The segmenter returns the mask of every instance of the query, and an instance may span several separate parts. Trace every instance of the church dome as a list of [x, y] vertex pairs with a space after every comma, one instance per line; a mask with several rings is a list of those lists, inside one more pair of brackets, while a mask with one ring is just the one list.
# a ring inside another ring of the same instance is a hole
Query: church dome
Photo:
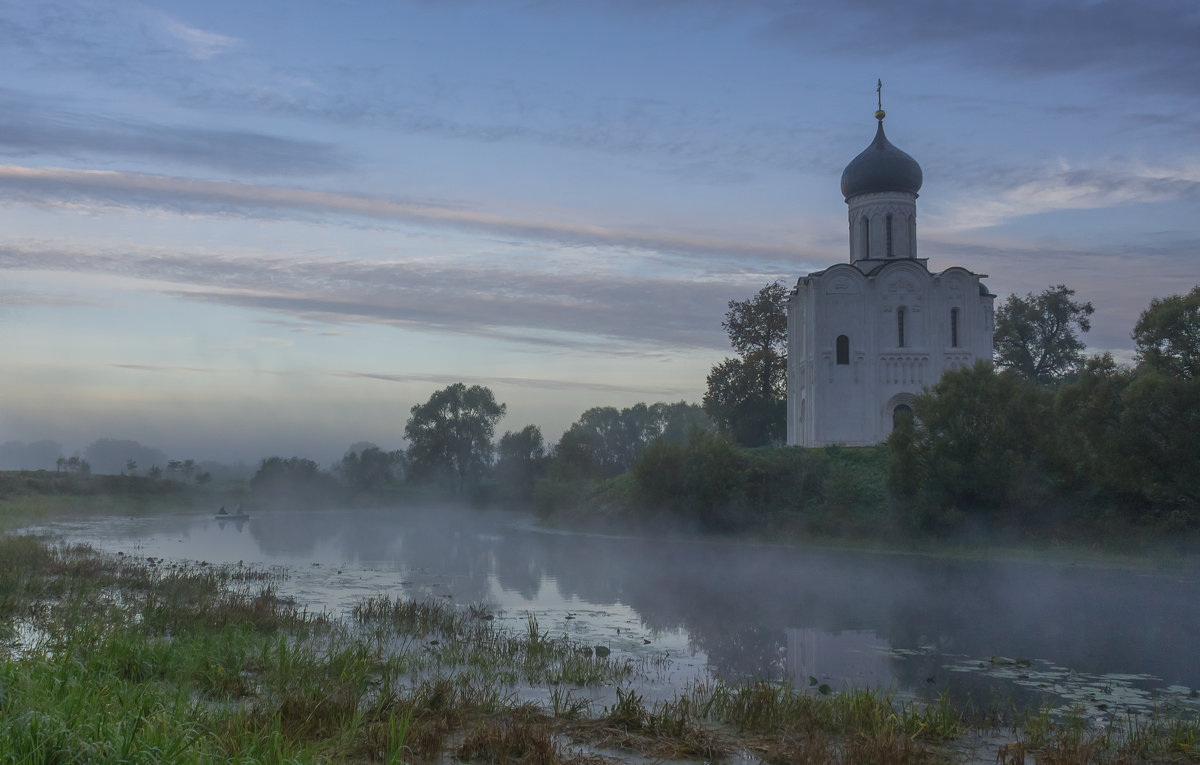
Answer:
[[884, 134], [881, 111], [877, 133], [872, 143], [846, 166], [841, 179], [841, 190], [846, 200], [863, 194], [883, 192], [906, 192], [916, 195], [922, 185], [923, 177], [919, 164], [909, 155], [891, 144]]

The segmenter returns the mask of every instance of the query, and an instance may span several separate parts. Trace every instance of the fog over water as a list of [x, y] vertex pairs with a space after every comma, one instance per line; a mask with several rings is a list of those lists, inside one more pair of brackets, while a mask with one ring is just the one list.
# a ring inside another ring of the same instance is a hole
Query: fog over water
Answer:
[[445, 510], [377, 510], [373, 511], [255, 512], [247, 523], [217, 522], [210, 514], [63, 521], [48, 530], [110, 550], [156, 557], [288, 567], [289, 575], [280, 588], [311, 608], [344, 612], [356, 599], [380, 593], [488, 604], [500, 612], [500, 621], [521, 630], [530, 612], [551, 635], [564, 634], [623, 653], [671, 657], [674, 667], [657, 694], [710, 673], [724, 679], [789, 678], [800, 688], [816, 681], [838, 689], [846, 685], [892, 687], [903, 696], [927, 697], [948, 688], [954, 696], [1064, 707], [1077, 702], [1098, 710], [1147, 709], [1158, 703], [1197, 705], [1189, 693], [1200, 686], [1200, 664], [1194, 651], [1200, 630], [1200, 571], [1195, 567], [1155, 569], [1010, 560], [981, 560], [689, 540], [668, 541], [542, 531], [525, 516]]

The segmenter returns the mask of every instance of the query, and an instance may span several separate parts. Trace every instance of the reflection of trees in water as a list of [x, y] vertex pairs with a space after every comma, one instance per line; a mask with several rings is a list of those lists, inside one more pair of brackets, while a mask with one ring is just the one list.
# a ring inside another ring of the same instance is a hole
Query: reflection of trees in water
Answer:
[[904, 686], [920, 687], [945, 683], [944, 653], [985, 658], [995, 655], [1042, 658], [1090, 672], [1147, 672], [1190, 687], [1200, 684], [1200, 670], [1190, 662], [1192, 639], [1200, 628], [1200, 613], [1194, 606], [1200, 587], [1196, 581], [1115, 569], [1072, 567], [1020, 561], [974, 561], [915, 556], [687, 542], [659, 542], [568, 535], [528, 534], [538, 542], [528, 549], [543, 560], [545, 573], [555, 578], [564, 594], [599, 603], [621, 602], [633, 607], [649, 630], [686, 629], [695, 647], [707, 652], [713, 669], [725, 675], [777, 675], [784, 663], [787, 628], [806, 627], [832, 632], [872, 631], [894, 647], [930, 649], [927, 655], [892, 662], [893, 673]]
[[[810, 629], [833, 635], [871, 632], [893, 647], [930, 649], [924, 654], [890, 662], [891, 670], [902, 686], [940, 689], [949, 677], [941, 667], [947, 654], [981, 658], [995, 655], [1046, 659], [1087, 672], [1146, 672], [1191, 687], [1200, 686], [1200, 669], [1190, 660], [1194, 635], [1200, 633], [1199, 586], [1195, 580], [1114, 569], [1072, 567], [1017, 561], [970, 561], [914, 556], [698, 542], [672, 542], [536, 532], [505, 527], [509, 516], [444, 510], [392, 510], [255, 516], [249, 530], [267, 553], [304, 556], [329, 540], [350, 561], [396, 561], [398, 568], [451, 580], [461, 600], [483, 600], [493, 574], [502, 587], [534, 600], [550, 576], [563, 596], [601, 605], [621, 603], [633, 608], [650, 632], [686, 629], [694, 647], [707, 653], [712, 669], [727, 677], [779, 676], [788, 664], [788, 629]], [[444, 593], [426, 576], [411, 577], [427, 585], [413, 595]]]
[[492, 551], [498, 536], [486, 534], [488, 521], [468, 512], [423, 508], [396, 510], [352, 510], [323, 512], [265, 513], [254, 516], [250, 525], [251, 533], [264, 552], [276, 556], [302, 557], [315, 555], [319, 546], [329, 544], [347, 562], [377, 564], [394, 562], [413, 597], [441, 596], [452, 588], [458, 598], [466, 602], [483, 601], [489, 593], [489, 578], [493, 568]]

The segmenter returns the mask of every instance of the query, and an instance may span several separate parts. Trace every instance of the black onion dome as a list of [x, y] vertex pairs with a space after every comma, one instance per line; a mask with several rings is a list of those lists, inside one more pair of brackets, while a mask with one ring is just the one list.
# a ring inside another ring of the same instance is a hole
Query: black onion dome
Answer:
[[912, 157], [889, 142], [884, 133], [882, 119], [880, 119], [876, 136], [872, 143], [846, 166], [841, 179], [841, 190], [846, 200], [867, 193], [890, 192], [904, 192], [916, 194], [922, 185], [923, 177], [920, 166]]

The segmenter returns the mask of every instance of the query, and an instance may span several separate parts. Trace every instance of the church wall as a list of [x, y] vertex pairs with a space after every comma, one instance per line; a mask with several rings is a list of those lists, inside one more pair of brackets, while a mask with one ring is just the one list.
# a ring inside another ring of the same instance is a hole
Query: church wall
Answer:
[[883, 110], [875, 115], [880, 122], [875, 141], [845, 168], [841, 187], [847, 203], [850, 260], [800, 279], [789, 300], [788, 443], [809, 446], [875, 444], [890, 435], [895, 408], [910, 404], [922, 390], [936, 383], [945, 371], [992, 358], [993, 298], [980, 283], [981, 277], [957, 266], [935, 275], [917, 255], [916, 201], [923, 177], [918, 163], [888, 142], [882, 131]]
[[[820, 446], [829, 444], [862, 445], [883, 442], [892, 429], [894, 408], [901, 403], [910, 404], [913, 397], [936, 382], [946, 370], [968, 365], [980, 358], [991, 359], [992, 296], [980, 296], [979, 277], [964, 269], [950, 269], [941, 274], [931, 274], [922, 261], [906, 260], [885, 263], [866, 277], [857, 267], [842, 263], [800, 281], [789, 305], [789, 418], [787, 435], [789, 444]], [[950, 310], [958, 308], [958, 347], [954, 345]], [[902, 308], [905, 312], [905, 343], [901, 346], [897, 315]], [[838, 335], [848, 337], [843, 364], [838, 364]]]

